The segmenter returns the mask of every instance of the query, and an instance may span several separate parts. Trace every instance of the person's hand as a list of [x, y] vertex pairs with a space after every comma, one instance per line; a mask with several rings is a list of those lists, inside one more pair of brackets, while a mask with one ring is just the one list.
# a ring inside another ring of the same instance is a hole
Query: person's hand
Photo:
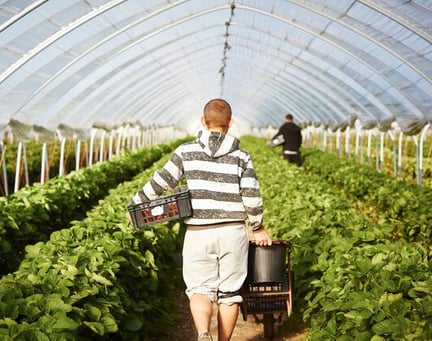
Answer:
[[265, 228], [263, 228], [257, 231], [253, 231], [253, 234], [256, 245], [261, 246], [271, 246], [272, 244], [272, 240], [270, 236]]
[[129, 223], [133, 225], [133, 222], [131, 216], [129, 212], [126, 212], [126, 218], [128, 219]]

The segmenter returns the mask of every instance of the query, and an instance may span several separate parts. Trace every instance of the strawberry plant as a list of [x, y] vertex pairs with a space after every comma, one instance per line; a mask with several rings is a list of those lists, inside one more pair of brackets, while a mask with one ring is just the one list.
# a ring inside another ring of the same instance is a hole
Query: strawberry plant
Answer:
[[168, 294], [180, 279], [177, 256], [181, 243], [179, 223], [174, 222], [157, 225], [144, 229], [135, 229], [126, 222], [126, 206], [130, 195], [136, 191], [161, 163], [166, 161], [166, 157], [156, 165], [148, 169], [133, 181], [119, 186], [89, 212], [85, 219], [73, 222], [71, 227], [53, 232], [49, 240], [26, 246], [25, 257], [18, 270], [11, 274], [4, 276], [0, 282], [0, 334], [3, 339], [60, 339], [65, 340], [148, 339], [158, 333], [174, 319], [169, 312], [171, 302]]
[[[430, 306], [432, 281], [431, 276], [430, 253], [422, 242], [408, 242], [392, 238], [396, 227], [390, 219], [373, 220], [358, 210], [358, 201], [370, 195], [369, 187], [357, 184], [354, 167], [348, 171], [351, 166], [341, 163], [334, 167], [333, 158], [326, 156], [319, 160], [304, 153], [306, 157], [305, 166], [299, 168], [284, 161], [277, 151], [266, 149], [263, 141], [243, 139], [247, 144], [245, 148], [253, 151], [254, 163], [261, 183], [265, 206], [265, 224], [275, 238], [290, 240], [293, 244], [292, 260], [295, 277], [295, 290], [297, 309], [310, 324], [309, 336], [311, 340], [358, 339], [373, 340], [396, 339], [432, 339], [432, 316]], [[380, 179], [381, 173], [375, 176], [372, 171], [365, 179], [377, 190], [376, 178]], [[363, 188], [360, 197], [350, 192], [349, 188]], [[335, 186], [336, 181], [348, 184], [346, 194], [343, 187]], [[401, 214], [401, 210], [395, 207], [395, 215]], [[377, 193], [374, 201], [380, 201]], [[403, 210], [403, 215], [410, 212]]]
[[182, 141], [178, 140], [170, 144], [151, 147], [104, 162], [71, 173], [64, 177], [57, 177], [42, 185], [28, 186], [0, 201], [2, 208], [2, 215], [0, 219], [0, 274], [4, 274], [16, 269], [22, 257], [22, 252], [25, 246], [41, 240], [47, 240], [52, 232], [68, 226], [70, 221], [84, 218], [87, 211], [108, 193], [109, 189], [115, 187], [118, 183], [130, 179], [144, 169], [148, 167], [165, 153], [171, 150]]

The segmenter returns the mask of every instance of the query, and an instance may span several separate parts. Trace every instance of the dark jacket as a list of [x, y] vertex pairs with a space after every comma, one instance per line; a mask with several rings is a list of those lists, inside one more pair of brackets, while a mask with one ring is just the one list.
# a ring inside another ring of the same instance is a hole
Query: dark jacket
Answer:
[[302, 143], [302, 138], [301, 129], [299, 126], [292, 122], [287, 122], [282, 125], [279, 129], [279, 130], [273, 138], [273, 139], [280, 135], [283, 135], [284, 139], [283, 150], [295, 151], [299, 151], [300, 148]]

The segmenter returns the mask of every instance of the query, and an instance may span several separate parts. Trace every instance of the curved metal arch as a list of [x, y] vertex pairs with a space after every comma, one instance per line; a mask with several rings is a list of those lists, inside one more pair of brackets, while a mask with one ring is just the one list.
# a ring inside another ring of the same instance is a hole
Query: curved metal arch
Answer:
[[[274, 78], [269, 80], [268, 84], [269, 88], [273, 92], [277, 89], [281, 89], [281, 85], [284, 85], [284, 90], [291, 89], [293, 93], [297, 93], [299, 99], [304, 98], [308, 98], [309, 101], [315, 103], [315, 107], [325, 107], [330, 109], [323, 111], [325, 112], [340, 113], [339, 108], [335, 107], [334, 104], [327, 101], [322, 101], [323, 95], [319, 93], [319, 90], [313, 89], [313, 91], [309, 88], [304, 87], [302, 82], [298, 82], [294, 77], [284, 79], [283, 75], [280, 74], [277, 76], [284, 80], [284, 82], [277, 82]], [[245, 65], [241, 63], [237, 63], [239, 65], [231, 66], [241, 70], [245, 68]], [[255, 71], [259, 70], [264, 75], [266, 70], [260, 68], [260, 66], [256, 66]], [[296, 83], [297, 87], [292, 87], [290, 83]], [[259, 91], [264, 91], [267, 87], [261, 87]], [[301, 107], [306, 105], [303, 99]], [[303, 97], [299, 90], [300, 88], [303, 92]], [[330, 110], [331, 107], [334, 110]], [[335, 119], [334, 122], [338, 122]], [[283, 93], [281, 94], [285, 97]]]
[[[171, 24], [160, 29], [160, 30], [164, 30], [168, 29], [174, 25], [176, 25], [191, 19], [188, 17], [186, 18], [184, 18], [180, 21], [176, 21]], [[203, 15], [210, 12], [221, 9], [225, 9], [226, 7], [227, 6], [223, 6], [215, 9], [206, 10], [198, 13], [194, 15], [194, 17], [198, 16]], [[151, 35], [146, 35], [143, 39], [146, 39], [151, 36], [155, 34], [159, 33], [159, 30], [156, 31], [151, 33]], [[139, 39], [132, 45], [137, 44], [140, 42], [142, 42], [142, 39]], [[124, 48], [123, 52], [129, 49], [131, 45], [128, 45], [127, 49], [125, 48]], [[121, 54], [122, 50], [121, 50], [117, 52], [117, 54]], [[115, 55], [110, 58], [114, 58], [116, 54]]]
[[[141, 86], [143, 88], [142, 84], [145, 82], [149, 82], [149, 77], [153, 75], [157, 75], [154, 77], [159, 77], [158, 82], [161, 82], [164, 78], [158, 75], [157, 73], [162, 70], [166, 69], [167, 65], [176, 63], [175, 56], [174, 56], [171, 63], [157, 64], [155, 69], [147, 68], [143, 74], [138, 77], [143, 81], [140, 83], [136, 82], [135, 86], [131, 88], [130, 84], [131, 78], [129, 78], [129, 74], [122, 75], [122, 81], [128, 89], [126, 95], [128, 98], [128, 100], [123, 102], [122, 107], [117, 108], [122, 112], [130, 112], [133, 105], [132, 105], [140, 95], [137, 91], [135, 96], [129, 95], [134, 92], [137, 88]], [[204, 51], [212, 46], [216, 47], [220, 44], [216, 43], [209, 46], [203, 46], [199, 49], [193, 50], [188, 54], [183, 56], [191, 55], [200, 51]], [[156, 83], [152, 83], [152, 89], [149, 93], [155, 93], [159, 90], [162, 94], [168, 89], [164, 88], [158, 88]], [[138, 55], [134, 58], [138, 63], [141, 59], [141, 55]], [[113, 96], [118, 96], [121, 89], [117, 89]], [[90, 112], [94, 114], [97, 108], [93, 107]], [[125, 61], [125, 64], [132, 65], [130, 61]], [[189, 71], [188, 66], [186, 66], [184, 70]], [[127, 111], [126, 108], [130, 108]]]
[[[361, 62], [365, 65], [372, 71], [373, 71], [373, 68], [372, 68], [362, 60], [359, 61]], [[375, 72], [374, 73], [378, 75], [380, 73]], [[404, 99], [404, 96], [403, 95], [399, 93], [399, 95], [402, 95]], [[345, 51], [343, 52], [347, 52], [346, 50], [342, 49], [343, 50]], [[249, 8], [250, 10], [250, 7], [246, 7], [244, 8]], [[264, 12], [263, 12], [261, 13], [268, 14]], [[407, 101], [408, 102], [409, 102], [408, 98]], [[255, 10], [254, 8], [253, 10]]]
[[[342, 51], [352, 59], [350, 60], [355, 60], [363, 65], [373, 73], [378, 76], [382, 79], [393, 88], [397, 89], [392, 82], [387, 80], [387, 77], [383, 77], [380, 73], [376, 72], [373, 67], [344, 47], [329, 39], [312, 30], [309, 29], [296, 22], [290, 21], [276, 15], [272, 13], [268, 13], [262, 10], [247, 6], [237, 6], [247, 10], [248, 10], [267, 16], [277, 19], [287, 24], [295, 27], [334, 47], [338, 50]], [[413, 110], [418, 114], [422, 114], [418, 109], [404, 94], [397, 90], [400, 97], [404, 99], [402, 102], [405, 102], [407, 107], [409, 107]]]
[[366, 6], [374, 10], [384, 16], [387, 17], [393, 21], [398, 23], [402, 26], [419, 36], [423, 39], [431, 44], [432, 44], [432, 37], [419, 30], [413, 25], [402, 18], [398, 16], [392, 15], [387, 11], [383, 10], [384, 9], [380, 6], [376, 4], [376, 0], [357, 0], [357, 2], [361, 3]]
[[[122, 70], [122, 73], [116, 71], [114, 75], [106, 82], [105, 82], [93, 93], [95, 99], [98, 95], [98, 94], [106, 92], [114, 83], [122, 85], [120, 87], [116, 86], [116, 91], [107, 96], [102, 100], [97, 98], [97, 103], [92, 104], [92, 110], [96, 111], [112, 98], [114, 97], [118, 100], [123, 99], [130, 96], [130, 94], [138, 91], [142, 84], [132, 86], [131, 83], [136, 82], [134, 78], [145, 78], [149, 77], [148, 71], [141, 76], [139, 70], [143, 55], [140, 54], [135, 56], [130, 60], [125, 61], [126, 68]], [[211, 42], [219, 38], [210, 38], [199, 42], [200, 49], [190, 50], [194, 53], [210, 48], [213, 46], [216, 47], [220, 45], [220, 41], [214, 44]], [[91, 96], [87, 96], [86, 98], [83, 98], [75, 109], [71, 111], [68, 115], [72, 115], [86, 105], [90, 104]], [[146, 56], [151, 54], [153, 50], [161, 48], [159, 46], [153, 49], [148, 50], [143, 53]], [[124, 101], [124, 106], [129, 106], [129, 102], [133, 102], [133, 99], [128, 101]], [[192, 47], [195, 43], [182, 47], [189, 51], [188, 47]], [[192, 54], [192, 53], [184, 55], [184, 58]], [[151, 69], [149, 73], [153, 72]], [[211, 27], [215, 28], [216, 26]]]
[[[358, 99], [360, 96], [359, 89], [355, 89], [351, 87], [343, 86], [345, 83], [340, 78], [338, 79], [333, 75], [327, 76], [327, 83], [322, 76], [329, 73], [324, 70], [328, 68], [329, 64], [324, 65], [321, 70], [319, 67], [319, 64], [312, 64], [298, 57], [294, 60], [294, 55], [288, 55], [296, 62], [300, 61], [303, 64], [313, 68], [315, 77], [321, 79], [323, 83], [333, 84], [335, 86], [332, 88], [337, 88], [340, 93], [351, 94], [349, 95], [344, 95], [343, 98], [350, 98], [358, 105], [363, 109], [364, 113], [370, 116], [374, 117], [373, 113], [366, 109], [363, 104], [358, 101]], [[380, 101], [372, 96], [372, 105], [374, 102], [376, 104]], [[291, 66], [304, 70], [304, 69], [293, 63], [290, 63]], [[255, 28], [254, 28], [257, 32], [264, 34], [269, 34], [268, 32], [264, 32]], [[364, 87], [359, 84], [357, 86], [362, 88], [364, 93], [368, 92]], [[270, 45], [266, 45], [265, 51], [268, 51], [269, 47], [277, 49]], [[356, 98], [352, 93], [352, 91], [358, 94]], [[287, 52], [277, 48], [278, 51], [283, 51], [286, 55]], [[255, 52], [263, 53], [262, 52], [255, 49]], [[326, 63], [325, 61], [321, 61], [322, 63]], [[356, 83], [354, 79], [352, 83]], [[292, 46], [296, 44], [291, 43]], [[279, 58], [277, 55], [275, 58]], [[350, 92], [349, 89], [353, 89]], [[344, 76], [347, 77], [347, 75]]]
[[[391, 90], [393, 88], [390, 88], [390, 92], [391, 94], [392, 92], [392, 96], [396, 98], [397, 97], [399, 93], [397, 92], [394, 91], [396, 90]], [[416, 103], [411, 103], [411, 101], [409, 102], [412, 104], [412, 108], [414, 108], [418, 110], [418, 107], [414, 104]], [[380, 73], [374, 72], [375, 74], [380, 75]], [[383, 92], [385, 90], [384, 88]], [[305, 62], [307, 61], [302, 61]], [[328, 83], [331, 84], [333, 83]], [[389, 85], [391, 84], [390, 82]], [[420, 111], [419, 113], [421, 113]]]
[[[305, 101], [299, 101], [299, 97], [301, 100], [301, 95], [296, 92], [296, 89], [289, 88], [287, 93], [282, 92], [280, 88], [274, 89], [270, 91], [265, 88], [261, 92], [273, 97], [273, 100], [278, 103], [282, 103], [283, 104], [277, 107], [282, 109], [275, 112], [278, 117], [278, 123], [275, 125], [278, 126], [281, 124], [284, 113], [288, 112], [292, 113], [296, 117], [296, 121], [298, 121], [301, 123], [312, 120], [310, 119], [314, 117], [317, 121], [322, 118], [322, 113], [317, 113], [315, 107], [313, 107], [308, 103], [303, 102]], [[277, 94], [281, 94], [284, 96], [274, 96], [275, 92]], [[275, 109], [271, 109], [273, 113]], [[305, 117], [309, 117], [306, 121]]]
[[[99, 47], [108, 42], [112, 40], [121, 34], [147, 20], [163, 12], [176, 7], [188, 1], [189, 0], [181, 0], [172, 4], [139, 19], [107, 36], [107, 37], [83, 52], [59, 70], [47, 81], [43, 84], [35, 91], [33, 93], [31, 97], [21, 105], [17, 112], [24, 109], [38, 94], [61, 75], [65, 74], [68, 69], [70, 68], [80, 60], [94, 51]], [[124, 2], [128, 0], [120, 0], [120, 2]], [[99, 15], [105, 12], [104, 11], [97, 14]], [[0, 78], [0, 84], [2, 81], [1, 76]]]
[[[348, 25], [344, 21], [340, 19], [335, 15], [328, 15], [328, 10], [332, 9], [328, 6], [326, 11], [319, 11], [315, 9], [311, 6], [304, 2], [301, 2], [297, 0], [287, 0], [292, 3], [298, 6], [306, 9], [320, 16], [322, 16], [328, 19], [332, 22], [336, 23], [344, 27], [350, 31], [354, 32], [373, 43], [374, 45], [378, 46], [401, 61], [406, 65], [407, 65], [421, 76], [430, 83], [432, 84], [432, 78], [426, 74], [421, 70], [406, 57], [382, 43], [378, 40], [353, 26]], [[358, 3], [361, 3], [369, 7], [379, 13], [385, 16], [401, 25], [405, 27], [414, 33], [418, 34], [412, 27], [403, 25], [400, 21], [395, 19], [395, 16], [389, 16], [385, 14], [380, 10], [379, 6], [373, 5], [368, 1], [357, 0]], [[430, 42], [432, 43], [432, 38]], [[384, 32], [380, 32], [381, 34]]]
[[[121, 116], [129, 116], [134, 117], [134, 112], [137, 111], [136, 107], [140, 107], [142, 102], [153, 109], [155, 105], [159, 103], [159, 96], [156, 94], [164, 94], [165, 97], [173, 88], [167, 85], [169, 83], [164, 83], [164, 78], [169, 79], [172, 75], [160, 75], [158, 72], [163, 69], [163, 67], [155, 69], [147, 70], [145, 74], [141, 74], [138, 79], [135, 83], [134, 88], [140, 87], [141, 83], [149, 83], [152, 79], [148, 77], [158, 78], [158, 83], [153, 83], [152, 89], [146, 92], [145, 96], [142, 96], [139, 92], [135, 92], [135, 95], [129, 96], [129, 100], [124, 102], [122, 106], [118, 111], [122, 112]], [[189, 66], [185, 64], [184, 69], [186, 73], [189, 69]], [[133, 88], [129, 93], [133, 92]], [[156, 103], [154, 106], [152, 103]], [[188, 95], [192, 95], [191, 93]]]
[[114, 7], [128, 0], [111, 0], [111, 3], [103, 5], [98, 9], [96, 9], [67, 26], [66, 26], [46, 40], [42, 43], [39, 44], [28, 53], [24, 54], [19, 60], [14, 63], [0, 75], [0, 83], [8, 78], [20, 68], [49, 46], [53, 44], [58, 40], [70, 32], [99, 15]]
[[[335, 91], [336, 96], [332, 95], [332, 91], [325, 91], [328, 96], [333, 98], [337, 97], [340, 102], [344, 102], [348, 100], [345, 99], [350, 99], [354, 102], [360, 107], [365, 110], [365, 114], [373, 115], [369, 112], [363, 106], [344, 89], [342, 89], [331, 79], [324, 79], [323, 75], [326, 74], [318, 71], [324, 71], [319, 69], [318, 65], [312, 64], [306, 62], [301, 59], [297, 58], [299, 60], [303, 63], [313, 68], [315, 72], [313, 76], [319, 83], [314, 87], [317, 89], [321, 89], [321, 87], [325, 87], [326, 89], [330, 90], [330, 88]], [[255, 52], [271, 56], [272, 58], [286, 64], [286, 60], [274, 54], [270, 54], [269, 49], [274, 47], [266, 44], [264, 53], [257, 49], [253, 49], [249, 46], [242, 45], [237, 43], [236, 46], [247, 48]], [[310, 78], [312, 76], [302, 68], [297, 65], [290, 63], [290, 68], [293, 68], [297, 70], [305, 77], [300, 77], [301, 79]], [[345, 104], [341, 104], [346, 110], [353, 109], [351, 105]], [[290, 71], [281, 68], [280, 72], [285, 73]], [[339, 101], [334, 100], [335, 104]], [[291, 54], [290, 57], [294, 57]], [[280, 49], [277, 51], [281, 51]]]
[[[150, 34], [145, 35], [144, 37], [140, 39], [141, 42], [145, 39], [151, 38], [152, 37], [158, 33], [162, 32], [176, 25], [180, 24], [178, 21], [167, 26], [162, 27], [162, 28], [155, 31], [154, 31]], [[210, 12], [208, 10], [197, 13], [194, 17], [198, 17]], [[220, 6], [220, 7], [210, 10], [212, 11], [216, 11], [218, 10], [230, 8], [229, 6]], [[184, 18], [183, 18], [182, 22], [185, 22], [186, 20], [190, 20], [190, 17], [186, 17]], [[118, 55], [118, 51], [116, 54], [110, 56], [111, 59]], [[136, 39], [133, 45], [136, 45]], [[57, 103], [56, 102], [57, 106], [59, 105], [58, 101]], [[122, 51], [126, 51], [130, 52], [131, 51], [125, 50]], [[77, 62], [76, 60], [75, 63]]]
[[46, 2], [50, 1], [48, 0], [36, 0], [22, 11], [13, 16], [2, 24], [0, 26], [0, 33], [1, 33], [10, 27], [28, 14], [30, 13], [42, 5]]
[[[341, 114], [340, 106], [333, 101], [326, 100], [324, 95], [321, 89], [317, 84], [301, 81], [290, 73], [288, 72], [282, 72], [267, 80], [260, 88], [261, 91], [265, 90], [267, 85], [274, 91], [283, 87], [284, 89], [291, 88], [293, 84], [297, 85], [292, 90], [297, 92], [298, 88], [304, 93], [303, 98], [307, 98], [310, 102], [312, 98], [316, 104], [316, 106], [324, 106], [330, 109], [326, 111], [332, 112], [334, 114], [338, 114], [339, 118], [343, 118], [345, 115]], [[240, 70], [244, 68], [244, 66], [241, 62], [234, 66], [235, 68]], [[255, 72], [259, 69], [263, 75], [266, 70], [261, 70], [260, 66], [256, 66]], [[302, 102], [307, 106], [304, 100]], [[282, 80], [278, 82], [278, 78]], [[299, 95], [299, 100], [302, 97]], [[337, 119], [334, 120], [337, 122]]]
[[[130, 85], [134, 82], [134, 78], [138, 78], [137, 72], [141, 66], [137, 63], [142, 60], [142, 55], [138, 55], [131, 60], [126, 61], [127, 67], [122, 70], [122, 73], [116, 72], [116, 74], [111, 77], [94, 91], [85, 98], [72, 110], [68, 114], [68, 116], [73, 116], [78, 111], [86, 106], [91, 104], [91, 105], [95, 112], [107, 102], [110, 102], [112, 107], [114, 103], [110, 99], [115, 98], [115, 102], [119, 102], [122, 101], [132, 93], [136, 92], [137, 87]], [[197, 45], [201, 46], [201, 50], [204, 49], [202, 43], [206, 43], [209, 44], [212, 40], [220, 38], [210, 38], [212, 39], [199, 40]], [[146, 51], [145, 55], [150, 55], [155, 50], [159, 49], [161, 45]], [[106, 95], [109, 88], [115, 85], [116, 88], [116, 92], [110, 92], [108, 96]], [[179, 41], [178, 37], [163, 43], [164, 45], [168, 43], [169, 44]], [[186, 50], [195, 46], [196, 42], [192, 44], [183, 46]], [[101, 101], [101, 99], [97, 97], [104, 92], [105, 101]], [[207, 29], [219, 28], [221, 25], [213, 25]], [[196, 33], [190, 33], [181, 38], [188, 37]], [[97, 103], [90, 103], [95, 100]], [[209, 46], [204, 47], [208, 48]]]

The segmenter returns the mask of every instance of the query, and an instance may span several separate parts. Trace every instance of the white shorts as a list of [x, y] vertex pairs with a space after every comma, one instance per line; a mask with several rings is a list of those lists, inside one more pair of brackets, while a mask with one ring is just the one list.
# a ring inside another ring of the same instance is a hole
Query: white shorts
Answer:
[[236, 224], [221, 227], [196, 229], [188, 228], [186, 232], [183, 247], [183, 278], [187, 287], [186, 293], [189, 298], [195, 294], [201, 294], [206, 296], [212, 301], [229, 305], [242, 302], [242, 298], [240, 294], [240, 290], [247, 275], [248, 255], [249, 240], [245, 225], [236, 223]]

